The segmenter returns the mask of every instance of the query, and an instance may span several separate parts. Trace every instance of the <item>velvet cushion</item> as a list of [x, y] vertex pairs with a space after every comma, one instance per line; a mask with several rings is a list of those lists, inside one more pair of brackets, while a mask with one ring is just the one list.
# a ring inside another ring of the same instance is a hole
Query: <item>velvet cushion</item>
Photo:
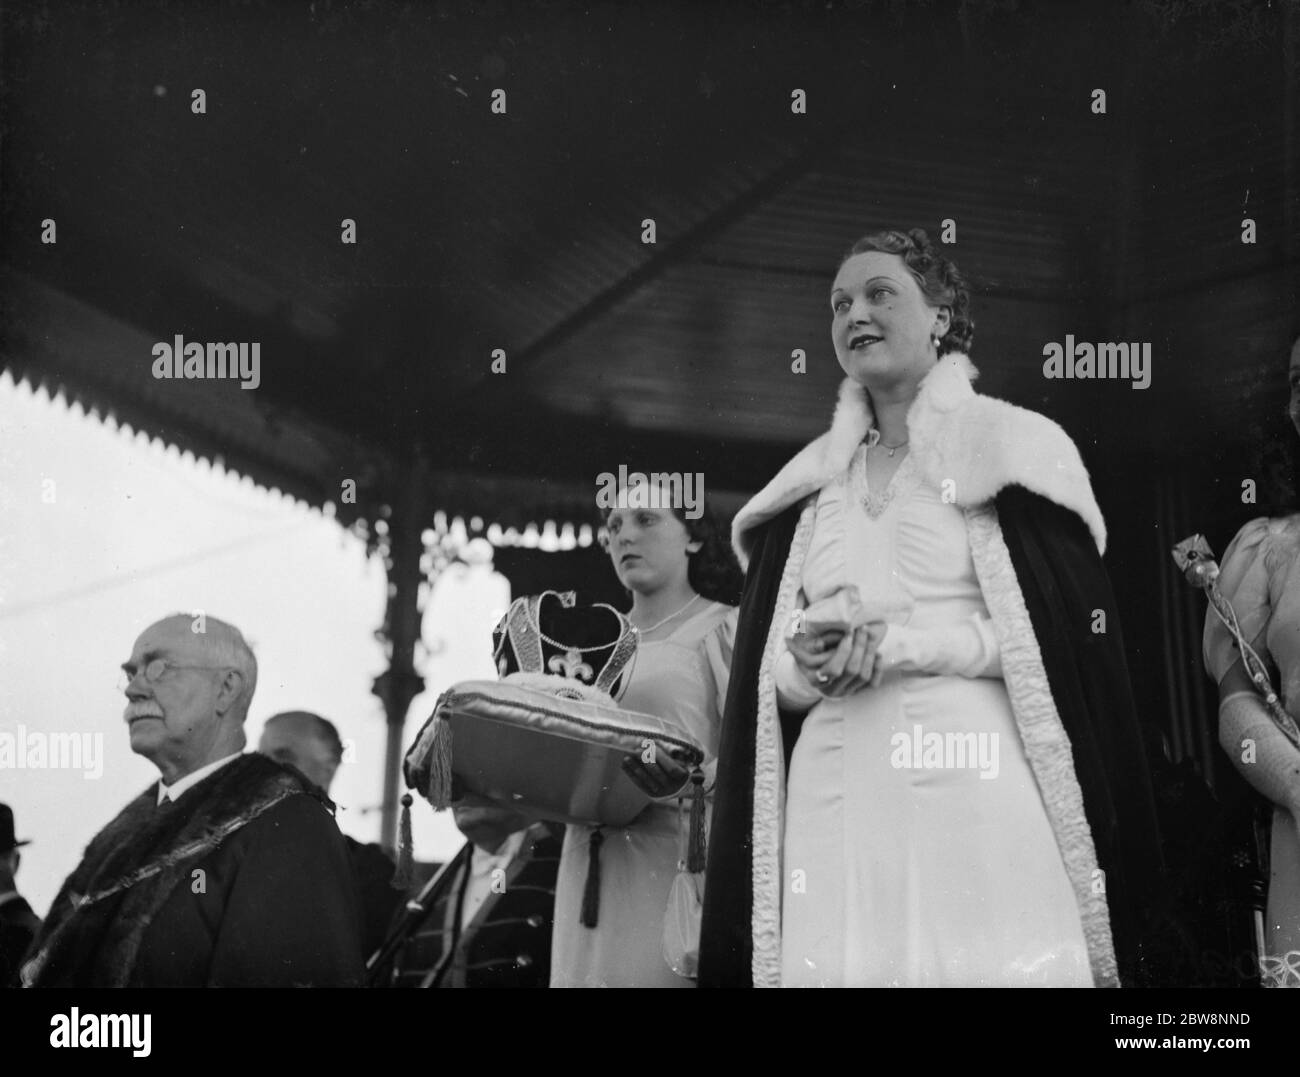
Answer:
[[[608, 696], [588, 690], [581, 699], [558, 694], [566, 690], [563, 678], [533, 678], [521, 684], [516, 674], [506, 681], [466, 681], [444, 693], [431, 721], [442, 721], [450, 727], [451, 767], [463, 789], [517, 807], [540, 818], [589, 825], [626, 826], [652, 802], [621, 769], [624, 758], [652, 747], [691, 768], [703, 762], [704, 749], [689, 733], [660, 717], [619, 709]], [[419, 789], [425, 766], [420, 759], [407, 756], [408, 778]], [[417, 738], [415, 753], [425, 739]], [[536, 686], [551, 681], [551, 688]]]

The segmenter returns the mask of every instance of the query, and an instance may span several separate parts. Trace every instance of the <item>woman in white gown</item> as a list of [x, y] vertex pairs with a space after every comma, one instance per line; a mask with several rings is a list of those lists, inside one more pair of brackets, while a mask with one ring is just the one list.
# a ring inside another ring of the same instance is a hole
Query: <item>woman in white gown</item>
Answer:
[[[1273, 803], [1262, 974], [1265, 984], [1300, 986], [1300, 751], [1276, 728], [1245, 673], [1232, 636], [1211, 610], [1207, 615], [1204, 634], [1204, 660], [1220, 691], [1219, 741], [1239, 771], [1254, 788]], [[1218, 586], [1236, 612], [1242, 632], [1251, 645], [1278, 673], [1276, 684], [1285, 710], [1300, 721], [1300, 513], [1255, 519], [1242, 528], [1225, 551]], [[1289, 369], [1290, 397], [1288, 416], [1300, 436], [1300, 337], [1291, 348]]]
[[809, 603], [829, 597], [846, 582], [875, 604], [888, 625], [876, 658], [880, 680], [864, 690], [824, 699], [787, 650], [777, 664], [777, 692], [788, 710], [808, 710], [790, 767], [784, 855], [787, 868], [782, 933], [783, 986], [883, 985], [887, 986], [1092, 985], [1079, 911], [1018, 734], [1001, 670], [999, 647], [971, 560], [962, 512], [904, 459], [884, 496], [872, 498], [864, 464], [877, 447], [861, 446], [843, 480], [822, 488], [800, 585]]
[[1153, 806], [1110, 588], [1100, 561], [1106, 530], [1077, 450], [1061, 429], [1043, 417], [974, 392], [968, 295], [959, 272], [915, 230], [866, 236], [845, 258], [831, 287], [832, 339], [845, 379], [831, 430], [799, 453], [737, 516], [732, 535], [748, 566], [720, 759], [701, 942], [701, 984], [773, 986], [1112, 986], [1139, 969], [1137, 913], [1161, 862]]
[[[681, 509], [641, 507], [613, 508], [606, 520], [609, 553], [619, 579], [634, 597], [629, 617], [639, 631], [638, 651], [620, 707], [673, 720], [706, 748], [705, 789], [711, 791], [734, 621], [734, 602], [741, 586], [739, 567], [709, 514], [689, 520]], [[694, 981], [672, 971], [664, 957], [665, 913], [683, 849], [682, 809], [675, 794], [686, 773], [669, 765], [657, 764], [655, 775], [640, 775], [642, 783], [660, 778], [667, 794], [626, 827], [588, 827], [571, 825], [567, 828], [557, 883], [552, 953], [551, 987], [694, 987]], [[593, 857], [597, 858], [599, 886], [594, 926], [583, 923], [584, 897]]]

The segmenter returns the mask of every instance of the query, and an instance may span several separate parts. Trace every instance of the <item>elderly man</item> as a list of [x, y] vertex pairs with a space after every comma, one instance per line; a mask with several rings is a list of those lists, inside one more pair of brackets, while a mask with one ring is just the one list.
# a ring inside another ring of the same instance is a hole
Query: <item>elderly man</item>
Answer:
[[238, 629], [212, 618], [172, 615], [144, 630], [123, 667], [128, 703], [124, 713], [132, 749], [156, 765], [162, 778], [131, 803], [91, 841], [79, 866], [65, 882], [23, 968], [23, 982], [30, 986], [330, 986], [359, 984], [362, 970], [355, 896], [345, 850], [325, 796], [300, 777], [259, 754], [244, 755], [244, 721], [256, 685], [257, 663]]
[[[265, 724], [257, 750], [280, 763], [293, 766], [328, 794], [343, 755], [343, 747], [337, 728], [323, 717], [307, 711], [291, 711], [273, 715]], [[382, 946], [389, 926], [402, 900], [402, 892], [390, 886], [396, 867], [378, 844], [365, 844], [343, 835], [358, 890], [363, 954], [369, 955]]]

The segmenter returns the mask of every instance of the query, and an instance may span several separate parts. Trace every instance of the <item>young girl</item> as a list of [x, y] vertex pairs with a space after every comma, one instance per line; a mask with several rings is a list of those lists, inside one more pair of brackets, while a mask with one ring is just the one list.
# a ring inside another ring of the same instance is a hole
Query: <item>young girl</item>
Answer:
[[[698, 519], [687, 519], [680, 508], [615, 508], [606, 517], [609, 556], [621, 583], [632, 595], [631, 621], [639, 631], [638, 652], [620, 707], [676, 720], [706, 748], [706, 792], [712, 785], [740, 577], [738, 562], [707, 511]], [[692, 987], [695, 983], [671, 971], [663, 956], [664, 915], [681, 854], [681, 827], [676, 792], [686, 774], [669, 762], [638, 779], [650, 789], [657, 777], [667, 798], [648, 807], [631, 825], [620, 827], [568, 826], [557, 884], [552, 957], [551, 987]], [[599, 898], [595, 926], [584, 926], [581, 915], [585, 887], [593, 858], [598, 858]]]

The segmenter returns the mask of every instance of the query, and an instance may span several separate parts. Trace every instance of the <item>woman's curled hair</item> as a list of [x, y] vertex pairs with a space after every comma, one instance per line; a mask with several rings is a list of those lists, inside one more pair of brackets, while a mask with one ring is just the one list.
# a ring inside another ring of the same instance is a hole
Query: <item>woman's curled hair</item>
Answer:
[[955, 264], [937, 251], [924, 230], [918, 228], [905, 231], [890, 229], [869, 234], [858, 240], [844, 257], [841, 264], [856, 255], [872, 251], [894, 254], [901, 257], [929, 304], [949, 307], [951, 317], [948, 332], [943, 336], [937, 350], [941, 356], [951, 351], [969, 352], [973, 345], [975, 323], [971, 315], [970, 296], [966, 280]]
[[[690, 541], [702, 543], [699, 551], [688, 555], [688, 583], [704, 599], [734, 606], [739, 604], [744, 582], [744, 574], [730, 543], [728, 533], [719, 525], [708, 504], [702, 504], [700, 517], [693, 519], [688, 518], [683, 508], [673, 506], [670, 511], [685, 525]], [[601, 511], [601, 520], [607, 520], [611, 510], [606, 508]]]

